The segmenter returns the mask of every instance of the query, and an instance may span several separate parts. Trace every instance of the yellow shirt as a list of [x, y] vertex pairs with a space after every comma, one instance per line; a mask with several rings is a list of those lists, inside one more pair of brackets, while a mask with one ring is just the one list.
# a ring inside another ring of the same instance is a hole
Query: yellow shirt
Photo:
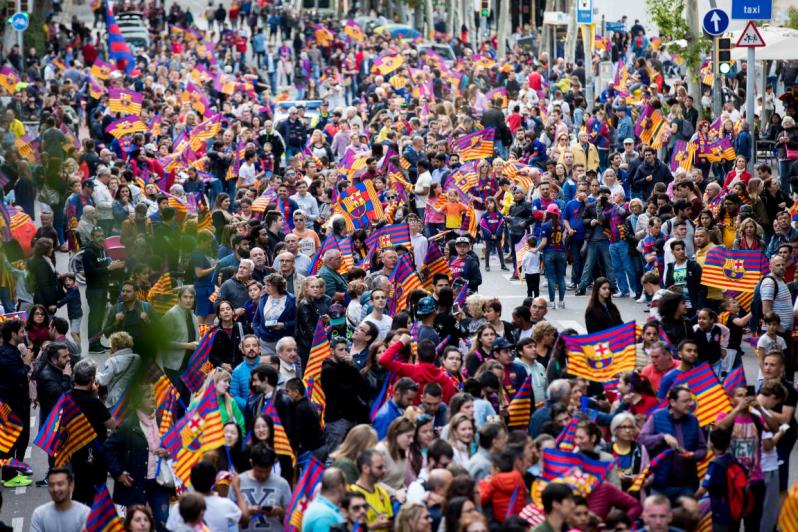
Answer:
[[392, 527], [378, 528], [372, 528], [372, 524], [377, 520], [379, 516], [384, 516], [390, 519], [393, 517], [393, 509], [390, 498], [386, 490], [378, 485], [376, 485], [373, 492], [369, 492], [364, 488], [357, 484], [351, 484], [348, 490], [358, 492], [364, 495], [368, 506], [367, 517], [367, 523], [369, 526], [369, 530], [380, 530], [389, 531]]
[[[708, 251], [715, 247], [715, 244], [710, 243], [702, 249], [696, 248], [695, 251], [695, 259], [698, 264], [703, 268], [705, 263]], [[722, 300], [723, 298], [721, 289], [714, 287], [708, 287], [707, 298], [711, 300]]]
[[724, 246], [728, 249], [732, 249], [736, 235], [736, 217], [732, 218], [733, 217], [726, 216], [723, 220], [724, 226], [722, 232], [722, 238]]
[[13, 133], [16, 139], [18, 139], [24, 135], [25, 135], [25, 129], [24, 125], [20, 120], [15, 118], [9, 125], [9, 131]]
[[510, 209], [514, 203], [513, 193], [509, 190], [504, 193], [502, 200], [502, 204], [501, 211], [503, 215], [508, 216]]

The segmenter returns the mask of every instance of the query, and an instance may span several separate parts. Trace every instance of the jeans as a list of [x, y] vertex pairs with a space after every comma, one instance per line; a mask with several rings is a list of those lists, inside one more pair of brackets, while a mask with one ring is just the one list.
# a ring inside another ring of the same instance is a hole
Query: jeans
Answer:
[[501, 249], [501, 241], [497, 238], [493, 238], [489, 239], [485, 239], [485, 263], [486, 267], [489, 267], [489, 263], [490, 257], [492, 251], [496, 251], [497, 255], [498, 255], [500, 264], [502, 268], [505, 268], [504, 256]]
[[572, 258], [572, 262], [571, 283], [575, 285], [579, 284], [582, 274], [584, 261], [581, 255], [581, 250], [584, 240], [585, 239], [578, 239], [572, 238], [568, 240], [567, 245], [568, 250]]
[[565, 277], [567, 264], [566, 253], [557, 251], [552, 251], [543, 254], [543, 260], [548, 287], [549, 301], [553, 303], [555, 300], [555, 286], [559, 287], [559, 301], [563, 303], [565, 296], [566, 288]]
[[107, 288], [86, 288], [86, 298], [89, 309], [88, 314], [88, 327], [87, 331], [89, 342], [99, 340], [105, 316], [108, 296], [107, 292]]
[[494, 140], [494, 152], [504, 159], [507, 159], [508, 154], [507, 149], [504, 145], [503, 141], [499, 140]]
[[638, 280], [635, 276], [635, 268], [630, 253], [627, 241], [620, 241], [609, 244], [609, 250], [612, 263], [612, 269], [614, 269], [617, 276], [617, 281], [620, 292], [627, 294], [631, 288], [633, 294], [638, 293], [640, 289]]
[[609, 150], [607, 149], [598, 148], [597, 151], [598, 151], [600, 171], [603, 173], [609, 165], [608, 159], [609, 157]]
[[585, 290], [590, 282], [593, 269], [599, 260], [602, 264], [613, 289], [617, 287], [616, 278], [612, 265], [610, 253], [610, 243], [606, 240], [589, 242], [588, 246], [586, 259], [578, 289]]
[[781, 190], [788, 194], [791, 190], [789, 174], [790, 166], [793, 162], [785, 158], [778, 161], [778, 165], [779, 177], [781, 185]]
[[654, 487], [652, 491], [657, 494], [660, 494], [668, 498], [672, 504], [676, 504], [679, 498], [683, 496], [687, 496], [692, 497], [696, 489], [688, 486], [670, 486], [659, 489]]
[[765, 482], [765, 490], [762, 514], [759, 526], [759, 530], [763, 532], [772, 532], [777, 522], [780, 508], [779, 479], [779, 469], [771, 471], [764, 471], [763, 474]]
[[155, 479], [147, 479], [145, 482], [145, 494], [148, 504], [152, 511], [155, 524], [155, 528], [157, 532], [164, 532], [167, 530], [165, 525], [168, 518], [170, 494], [171, 490], [158, 484]]

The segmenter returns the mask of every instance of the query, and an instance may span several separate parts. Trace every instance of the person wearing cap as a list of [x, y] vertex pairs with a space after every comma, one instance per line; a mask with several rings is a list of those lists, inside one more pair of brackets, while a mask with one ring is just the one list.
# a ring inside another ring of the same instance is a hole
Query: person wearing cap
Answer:
[[409, 354], [412, 337], [408, 334], [401, 334], [380, 357], [379, 361], [380, 365], [389, 371], [401, 377], [410, 377], [420, 388], [418, 398], [422, 395], [424, 386], [430, 383], [436, 383], [441, 386], [443, 402], [448, 403], [457, 392], [457, 389], [443, 367], [436, 365], [438, 358], [436, 350], [436, 346], [432, 340], [426, 339], [417, 341], [418, 360], [415, 364], [407, 362], [404, 354]]
[[470, 239], [466, 236], [460, 236], [455, 241], [455, 248], [458, 254], [454, 257], [450, 258], [450, 268], [452, 272], [452, 279], [461, 278], [467, 282], [469, 293], [478, 292], [479, 286], [483, 283], [478, 260], [470, 253], [471, 249], [471, 244]]
[[624, 139], [622, 151], [620, 152], [621, 158], [621, 167], [626, 169], [629, 176], [634, 175], [634, 172], [639, 164], [642, 164], [642, 159], [639, 152], [635, 151], [635, 143], [632, 137]]
[[601, 186], [599, 190], [599, 199], [595, 202], [588, 204], [584, 211], [583, 220], [586, 229], [587, 251], [582, 276], [575, 295], [585, 295], [587, 286], [592, 281], [591, 276], [596, 263], [600, 261], [612, 286], [616, 288], [616, 278], [611, 259], [609, 246], [610, 242], [608, 235], [610, 228], [611, 213], [614, 206], [610, 202], [610, 191], [608, 187]]
[[513, 349], [514, 345], [502, 336], [499, 336], [494, 342], [492, 346], [492, 353], [494, 358], [502, 364], [504, 374], [502, 380], [502, 385], [508, 401], [512, 399], [524, 383], [527, 377], [527, 373], [524, 367], [520, 364], [514, 361]]
[[564, 309], [565, 305], [564, 301], [566, 289], [565, 277], [567, 266], [567, 259], [565, 251], [565, 227], [561, 219], [561, 212], [558, 204], [552, 203], [546, 208], [545, 221], [542, 225], [540, 239], [538, 245], [533, 251], [542, 252], [544, 268], [548, 286], [550, 308], [555, 309], [555, 287], [559, 292], [559, 308]]
[[419, 331], [417, 335], [417, 342], [428, 339], [434, 342], [436, 346], [440, 343], [440, 337], [434, 326], [437, 317], [438, 303], [432, 296], [426, 296], [420, 300], [416, 306], [416, 315], [420, 322]]

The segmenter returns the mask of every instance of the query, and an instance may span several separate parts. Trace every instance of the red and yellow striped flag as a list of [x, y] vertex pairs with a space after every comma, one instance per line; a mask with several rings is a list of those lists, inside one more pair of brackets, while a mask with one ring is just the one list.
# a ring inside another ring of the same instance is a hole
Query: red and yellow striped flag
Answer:
[[780, 512], [778, 524], [781, 532], [798, 532], [798, 482], [795, 482], [789, 490]]
[[322, 407], [322, 412], [326, 402], [326, 398], [321, 385], [321, 370], [323, 362], [331, 356], [330, 344], [325, 325], [320, 317], [315, 328], [308, 360], [303, 377], [303, 381], [306, 387], [312, 388], [312, 393], [310, 399], [312, 402]]

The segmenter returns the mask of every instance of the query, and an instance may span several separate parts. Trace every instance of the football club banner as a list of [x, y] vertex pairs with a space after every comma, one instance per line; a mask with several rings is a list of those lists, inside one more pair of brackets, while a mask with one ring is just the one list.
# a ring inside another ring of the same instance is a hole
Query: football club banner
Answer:
[[622, 325], [587, 335], [577, 336], [561, 335], [568, 352], [568, 365], [569, 373], [592, 381], [605, 382], [612, 380], [614, 376], [625, 371], [632, 371], [635, 366], [635, 322], [629, 322]]
[[718, 245], [708, 252], [704, 266], [701, 281], [703, 285], [729, 290], [748, 292], [752, 292], [764, 274], [769, 273], [769, 265], [767, 259], [761, 250], [730, 250]]

